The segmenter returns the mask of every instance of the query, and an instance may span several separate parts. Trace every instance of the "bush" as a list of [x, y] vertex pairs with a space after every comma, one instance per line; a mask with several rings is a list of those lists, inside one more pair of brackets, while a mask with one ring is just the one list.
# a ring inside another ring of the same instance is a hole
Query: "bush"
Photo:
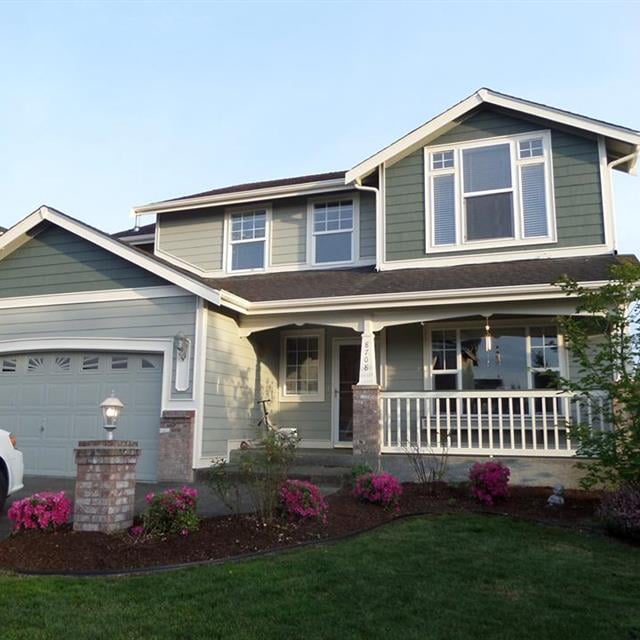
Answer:
[[599, 517], [603, 520], [607, 531], [613, 535], [635, 541], [640, 542], [640, 486], [627, 485], [616, 491], [605, 494], [601, 502], [598, 512]]
[[326, 524], [327, 516], [328, 506], [318, 487], [310, 482], [298, 480], [287, 480], [282, 486], [279, 493], [280, 499], [280, 503], [283, 513], [290, 518], [299, 520], [316, 519]]
[[356, 482], [354, 491], [354, 495], [360, 499], [367, 502], [381, 505], [385, 507], [398, 506], [399, 499], [402, 493], [402, 487], [397, 478], [386, 472], [380, 473], [367, 473], [356, 478]]
[[149, 493], [145, 496], [148, 506], [143, 516], [143, 531], [146, 536], [163, 538], [172, 535], [181, 535], [186, 536], [199, 528], [199, 518], [196, 513], [197, 493], [196, 489], [185, 486], [180, 489], [169, 489], [159, 494]]
[[472, 466], [469, 475], [472, 495], [483, 504], [492, 506], [497, 498], [507, 497], [508, 491], [508, 483], [510, 476], [510, 469], [506, 466], [499, 462], [487, 462], [485, 463], [477, 463]]
[[358, 478], [359, 476], [367, 474], [373, 473], [373, 468], [369, 464], [365, 463], [359, 463], [352, 466], [351, 471], [351, 475], [354, 480]]
[[72, 503], [66, 496], [64, 492], [40, 492], [13, 503], [9, 509], [7, 515], [14, 522], [13, 531], [33, 529], [43, 531], [52, 531], [59, 528], [66, 523], [71, 513]]

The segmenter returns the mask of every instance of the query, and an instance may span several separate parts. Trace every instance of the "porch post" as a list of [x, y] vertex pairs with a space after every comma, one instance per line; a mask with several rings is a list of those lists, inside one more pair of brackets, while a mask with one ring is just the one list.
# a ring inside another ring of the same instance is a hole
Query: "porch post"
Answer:
[[361, 338], [360, 368], [358, 385], [353, 385], [353, 455], [367, 461], [372, 467], [377, 468], [381, 451], [380, 390], [377, 380], [375, 349], [375, 338], [370, 322], [365, 320]]

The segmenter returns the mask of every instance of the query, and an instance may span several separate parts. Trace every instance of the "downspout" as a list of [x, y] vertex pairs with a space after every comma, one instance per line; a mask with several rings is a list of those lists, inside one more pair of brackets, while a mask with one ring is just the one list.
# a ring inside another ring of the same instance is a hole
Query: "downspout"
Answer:
[[636, 147], [635, 151], [625, 156], [607, 163], [607, 174], [606, 178], [608, 183], [607, 187], [609, 192], [609, 199], [611, 210], [611, 214], [610, 212], [613, 228], [612, 230], [613, 238], [614, 253], [617, 253], [617, 243], [615, 238], [616, 234], [615, 229], [615, 216], [614, 195], [612, 181], [612, 172], [613, 168], [623, 163], [630, 162], [629, 173], [635, 176], [635, 165], [637, 160], [640, 147]]
[[[381, 249], [382, 245], [381, 241], [382, 229], [382, 204], [380, 196], [380, 188], [378, 187], [366, 186], [362, 184], [362, 179], [359, 178], [354, 181], [355, 188], [361, 191], [373, 192], [375, 194], [376, 210], [376, 262], [375, 267], [376, 271], [380, 271], [380, 265], [382, 261]], [[381, 172], [379, 167], [379, 180], [382, 180]]]

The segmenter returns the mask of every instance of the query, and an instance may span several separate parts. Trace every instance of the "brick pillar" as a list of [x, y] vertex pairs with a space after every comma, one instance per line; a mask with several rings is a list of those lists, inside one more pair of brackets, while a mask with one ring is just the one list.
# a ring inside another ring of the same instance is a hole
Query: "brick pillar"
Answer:
[[380, 387], [376, 385], [353, 385], [353, 455], [362, 459], [373, 466], [377, 464], [381, 451], [380, 404]]
[[160, 423], [160, 428], [157, 477], [159, 482], [192, 482], [194, 477], [193, 470], [194, 411], [163, 411]]
[[94, 441], [80, 441], [75, 451], [77, 468], [75, 491], [74, 516], [73, 528], [77, 531], [96, 531], [110, 533], [126, 529], [132, 525], [134, 513], [136, 474], [136, 466], [140, 450], [136, 441], [118, 440], [98, 440]]

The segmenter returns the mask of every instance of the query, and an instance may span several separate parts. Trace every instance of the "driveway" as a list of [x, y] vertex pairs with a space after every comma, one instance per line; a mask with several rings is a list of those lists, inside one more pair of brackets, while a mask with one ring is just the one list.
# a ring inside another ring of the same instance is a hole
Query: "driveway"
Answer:
[[[8, 498], [5, 507], [0, 517], [0, 539], [7, 537], [11, 530], [11, 523], [6, 514], [7, 510], [12, 502], [41, 491], [64, 491], [73, 500], [75, 488], [75, 478], [58, 478], [42, 476], [25, 476], [23, 489]], [[198, 489], [198, 513], [203, 516], [225, 515], [229, 511], [214, 494], [210, 491], [206, 485], [199, 483], [191, 485]], [[136, 483], [135, 508], [136, 514], [142, 513], [146, 506], [145, 495], [150, 492], [158, 492], [168, 488], [174, 488], [185, 483]]]

